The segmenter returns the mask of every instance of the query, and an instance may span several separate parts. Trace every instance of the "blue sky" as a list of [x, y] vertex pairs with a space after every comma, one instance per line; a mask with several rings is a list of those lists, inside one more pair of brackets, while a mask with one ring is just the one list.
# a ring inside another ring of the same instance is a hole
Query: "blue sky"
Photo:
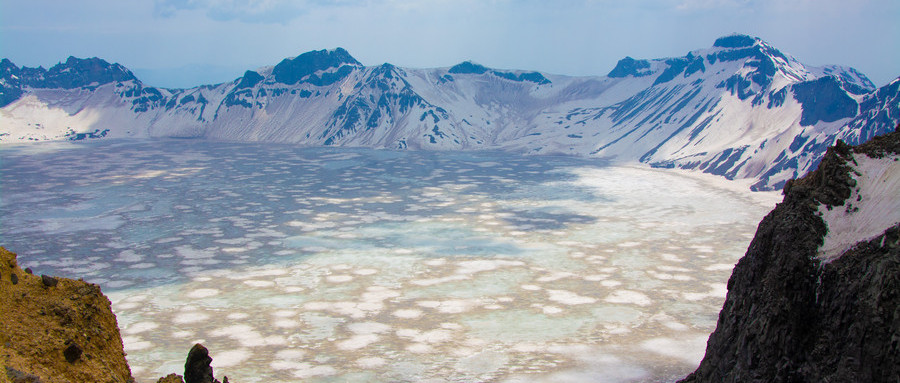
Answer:
[[99, 57], [128, 66], [148, 85], [180, 87], [233, 80], [245, 70], [278, 63], [281, 59], [316, 49], [343, 47], [366, 66], [387, 62], [404, 67], [445, 67], [468, 59], [495, 68], [526, 69], [566, 75], [606, 75], [621, 57], [650, 58], [681, 56], [692, 50], [710, 47], [716, 37], [736, 32], [758, 36], [809, 65], [838, 64], [852, 66], [869, 76], [880, 87], [900, 74], [900, 0], [419, 0], [142, 0], [0, 0], [0, 55], [19, 65], [49, 67], [69, 56]]

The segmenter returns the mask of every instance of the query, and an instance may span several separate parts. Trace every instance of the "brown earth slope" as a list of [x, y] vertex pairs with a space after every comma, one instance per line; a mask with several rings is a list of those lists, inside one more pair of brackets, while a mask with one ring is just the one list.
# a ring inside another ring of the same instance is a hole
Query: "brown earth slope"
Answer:
[[116, 318], [111, 309], [110, 302], [101, 292], [99, 286], [71, 279], [32, 275], [22, 270], [17, 264], [16, 255], [0, 247], [0, 366], [0, 383], [15, 382], [133, 382], [125, 356]]

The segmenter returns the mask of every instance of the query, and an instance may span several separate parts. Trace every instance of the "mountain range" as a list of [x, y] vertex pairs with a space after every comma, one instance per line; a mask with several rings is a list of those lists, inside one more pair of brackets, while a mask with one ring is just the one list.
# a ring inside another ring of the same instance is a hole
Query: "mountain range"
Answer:
[[449, 67], [425, 69], [402, 68], [389, 64], [364, 66], [343, 49], [311, 51], [256, 70], [249, 70], [232, 82], [185, 89], [166, 89], [145, 85], [125, 67], [96, 58], [82, 59], [71, 57], [49, 69], [18, 67], [7, 59], [0, 60], [0, 143], [128, 137], [166, 137], [289, 143], [307, 146], [346, 146], [418, 150], [504, 150], [530, 154], [562, 154], [609, 158], [621, 162], [640, 162], [656, 167], [692, 169], [736, 179], [752, 179], [752, 190], [774, 190], [815, 168], [828, 148], [838, 140], [855, 145], [892, 130], [900, 119], [900, 77], [878, 89], [865, 75], [850, 67], [805, 65], [758, 38], [737, 34], [718, 38], [710, 48], [692, 51], [681, 57], [647, 60], [624, 57], [606, 76], [574, 77], [529, 71], [493, 69], [468, 61]]

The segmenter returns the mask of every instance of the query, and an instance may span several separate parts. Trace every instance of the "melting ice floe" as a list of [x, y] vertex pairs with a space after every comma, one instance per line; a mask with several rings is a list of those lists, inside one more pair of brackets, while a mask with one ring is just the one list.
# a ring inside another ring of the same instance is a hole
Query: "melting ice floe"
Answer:
[[819, 251], [819, 257], [826, 261], [834, 260], [857, 243], [879, 236], [888, 228], [900, 223], [900, 160], [900, 156], [886, 156], [882, 158], [871, 158], [864, 154], [852, 154], [855, 164], [851, 164], [852, 169], [851, 176], [856, 182], [856, 186], [852, 188], [851, 195], [842, 206], [837, 206], [829, 209], [822, 204], [818, 209], [828, 228], [828, 232]]
[[[240, 382], [343, 381], [626, 381], [669, 379], [689, 373], [702, 355], [706, 336], [713, 329], [730, 269], [745, 250], [756, 224], [772, 206], [714, 183], [659, 170], [608, 167], [591, 160], [557, 157], [523, 157], [500, 153], [403, 153], [366, 150], [298, 149], [282, 145], [164, 142], [82, 145], [63, 151], [0, 151], [4, 192], [0, 210], [5, 223], [0, 231], [6, 245], [20, 254], [22, 263], [46, 273], [77, 276], [102, 285], [118, 316], [130, 364], [140, 382], [182, 369], [185, 351], [198, 340], [211, 349], [217, 372]], [[86, 224], [62, 230], [44, 220], [61, 217]], [[199, 169], [189, 177], [167, 177], [164, 169]], [[88, 154], [100, 156], [97, 161], [78, 161]]]

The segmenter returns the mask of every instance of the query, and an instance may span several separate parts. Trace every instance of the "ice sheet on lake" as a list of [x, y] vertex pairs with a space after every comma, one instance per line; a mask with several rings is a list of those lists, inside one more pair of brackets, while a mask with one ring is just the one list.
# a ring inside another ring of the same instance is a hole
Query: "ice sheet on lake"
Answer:
[[703, 352], [703, 340], [714, 327], [731, 267], [745, 250], [759, 219], [771, 208], [772, 197], [749, 196], [701, 179], [658, 170], [608, 167], [596, 160], [561, 157], [524, 157], [500, 153], [426, 153], [179, 141], [109, 142], [91, 144], [6, 147], [0, 153], [1, 244], [20, 254], [20, 262], [42, 273], [81, 277], [101, 285], [114, 304], [131, 366], [139, 382], [177, 371], [192, 343], [203, 342], [211, 351], [217, 373], [241, 382], [342, 381], [608, 381], [623, 382], [672, 379], [691, 371]]

